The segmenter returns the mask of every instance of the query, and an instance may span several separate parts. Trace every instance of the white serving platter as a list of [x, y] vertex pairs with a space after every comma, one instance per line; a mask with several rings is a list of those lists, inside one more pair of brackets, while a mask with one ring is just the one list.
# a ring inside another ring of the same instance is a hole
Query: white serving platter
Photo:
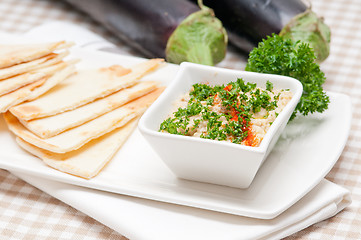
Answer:
[[[99, 175], [89, 181], [53, 169], [44, 164], [41, 160], [24, 151], [16, 145], [15, 138], [8, 130], [3, 120], [0, 121], [0, 168], [85, 187], [165, 202], [189, 206], [238, 215], [264, 219], [270, 219], [276, 217], [291, 206], [318, 184], [331, 169], [338, 159], [346, 143], [351, 123], [351, 104], [348, 96], [329, 92], [331, 103], [327, 112], [306, 117], [299, 117], [288, 125], [271, 153], [257, 174], [255, 179], [248, 189], [239, 189], [178, 179], [173, 174], [156, 155], [137, 130], [132, 135], [112, 160]], [[73, 49], [71, 57], [81, 58], [78, 68], [86, 68], [107, 66], [113, 64], [128, 66], [144, 60], [144, 59], [96, 51], [87, 51], [79, 49]], [[144, 79], [161, 81], [166, 85], [170, 82], [177, 71], [179, 66], [169, 64]]]

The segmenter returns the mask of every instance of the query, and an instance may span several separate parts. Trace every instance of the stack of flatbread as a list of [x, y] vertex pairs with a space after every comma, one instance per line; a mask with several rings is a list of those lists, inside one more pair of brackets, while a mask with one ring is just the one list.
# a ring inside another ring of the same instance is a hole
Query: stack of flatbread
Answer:
[[11, 107], [23, 102], [35, 99], [49, 90], [72, 74], [75, 70], [74, 63], [77, 61], [63, 61], [64, 57], [69, 54], [68, 48], [73, 44], [63, 41], [41, 44], [19, 45], [0, 45], [0, 113], [5, 112]]
[[163, 60], [159, 59], [150, 59], [128, 68], [117, 65], [99, 69], [79, 70], [74, 74], [58, 84], [40, 97], [12, 107], [4, 115], [9, 128], [17, 137], [18, 144], [26, 150], [42, 159], [48, 165], [61, 171], [88, 179], [97, 175], [110, 160], [136, 126], [137, 120], [150, 104], [159, 96], [163, 89], [154, 81], [139, 81], [143, 76], [159, 67]]

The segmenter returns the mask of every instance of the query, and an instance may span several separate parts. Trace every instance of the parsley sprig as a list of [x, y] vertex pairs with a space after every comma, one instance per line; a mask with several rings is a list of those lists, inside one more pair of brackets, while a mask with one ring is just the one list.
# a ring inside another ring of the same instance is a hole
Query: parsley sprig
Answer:
[[313, 50], [308, 44], [298, 41], [294, 41], [290, 39], [285, 39], [279, 35], [273, 34], [259, 44], [257, 48], [253, 49], [249, 56], [248, 62], [246, 66], [247, 71], [276, 74], [288, 76], [298, 79], [303, 84], [303, 94], [296, 108], [291, 117], [292, 120], [298, 112], [303, 115], [307, 115], [316, 112], [322, 112], [328, 108], [329, 98], [323, 90], [322, 86], [325, 81], [325, 76], [316, 62], [316, 58]]

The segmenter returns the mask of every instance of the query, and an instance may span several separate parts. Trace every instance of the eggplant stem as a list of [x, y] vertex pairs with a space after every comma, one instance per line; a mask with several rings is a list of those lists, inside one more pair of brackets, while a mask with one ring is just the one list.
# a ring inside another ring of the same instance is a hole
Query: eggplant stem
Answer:
[[215, 17], [215, 15], [213, 9], [212, 9], [208, 7], [203, 4], [203, 0], [197, 0], [198, 6], [200, 7], [200, 11], [204, 11], [209, 13], [210, 15], [211, 13], [211, 16]]
[[199, 7], [202, 9], [205, 7], [203, 3], [203, 0], [198, 0], [197, 2]]
[[310, 0], [303, 0], [301, 1], [305, 3], [306, 6], [307, 4], [307, 10], [305, 11], [310, 11], [312, 8], [312, 4]]

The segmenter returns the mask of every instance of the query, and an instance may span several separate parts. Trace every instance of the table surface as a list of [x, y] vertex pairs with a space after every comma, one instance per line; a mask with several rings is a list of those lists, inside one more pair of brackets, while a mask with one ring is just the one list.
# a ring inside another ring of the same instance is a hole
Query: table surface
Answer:
[[[312, 6], [314, 11], [325, 18], [325, 22], [331, 27], [332, 34], [331, 53], [328, 59], [320, 65], [328, 78], [323, 88], [329, 91], [339, 92], [347, 94], [351, 97], [353, 106], [353, 117], [350, 135], [345, 148], [339, 160], [326, 178], [331, 181], [350, 190], [352, 194], [352, 204], [342, 212], [329, 219], [313, 225], [287, 238], [292, 239], [361, 239], [361, 106], [361, 0], [311, 0]], [[125, 240], [125, 237], [82, 213], [28, 184], [5, 170], [0, 170], [0, 235], [2, 239], [118, 239]], [[59, 20], [72, 22], [96, 32], [117, 45], [122, 53], [141, 56], [140, 54], [129, 48], [104, 28], [85, 15], [72, 9], [69, 5], [61, 1], [49, 0], [0, 0], [0, 31], [11, 33], [22, 33], [40, 24], [54, 20]], [[226, 58], [219, 66], [239, 69], [244, 66], [244, 59], [230, 50]]]

